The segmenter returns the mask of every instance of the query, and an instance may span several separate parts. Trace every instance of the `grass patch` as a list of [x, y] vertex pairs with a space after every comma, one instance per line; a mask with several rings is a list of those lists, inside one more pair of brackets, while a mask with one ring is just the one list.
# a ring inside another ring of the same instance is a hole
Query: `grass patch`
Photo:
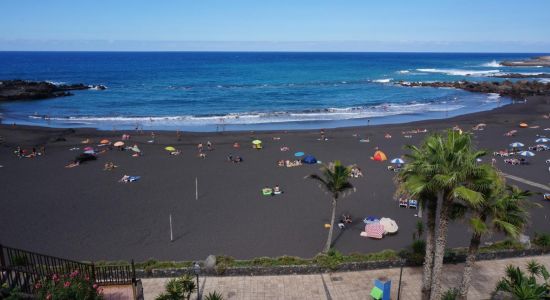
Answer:
[[502, 241], [496, 242], [489, 246], [484, 246], [480, 247], [479, 252], [479, 253], [483, 253], [499, 251], [508, 250], [523, 250], [524, 248], [522, 244], [520, 242], [512, 240], [506, 240]]

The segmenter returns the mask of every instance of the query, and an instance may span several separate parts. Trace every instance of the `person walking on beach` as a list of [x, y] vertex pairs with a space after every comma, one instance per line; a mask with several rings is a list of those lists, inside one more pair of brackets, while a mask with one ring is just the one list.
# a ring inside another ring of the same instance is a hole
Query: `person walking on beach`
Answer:
[[208, 151], [212, 151], [213, 150], [212, 145], [213, 144], [209, 141], [207, 141], [207, 147]]
[[203, 151], [203, 144], [201, 143], [200, 142], [197, 146], [199, 153], [202, 153]]
[[181, 141], [181, 134], [179, 130], [176, 130], [176, 133], [177, 141]]

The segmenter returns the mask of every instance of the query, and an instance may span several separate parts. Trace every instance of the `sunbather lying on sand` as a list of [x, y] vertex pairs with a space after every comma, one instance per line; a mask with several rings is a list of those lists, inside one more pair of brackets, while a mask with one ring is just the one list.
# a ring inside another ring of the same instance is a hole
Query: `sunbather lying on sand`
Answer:
[[65, 168], [72, 168], [80, 165], [80, 162], [78, 161], [72, 161], [72, 162], [65, 166]]
[[104, 169], [105, 171], [109, 171], [114, 170], [112, 169], [119, 167], [112, 162], [107, 162], [106, 164], [105, 162]]

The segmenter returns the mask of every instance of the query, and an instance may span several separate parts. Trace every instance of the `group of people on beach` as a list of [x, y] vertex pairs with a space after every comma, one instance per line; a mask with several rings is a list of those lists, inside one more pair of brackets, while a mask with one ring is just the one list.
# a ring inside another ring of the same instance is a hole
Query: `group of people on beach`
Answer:
[[34, 158], [38, 156], [45, 155], [46, 150], [45, 145], [41, 145], [43, 146], [40, 146], [40, 151], [37, 150], [36, 146], [32, 147], [31, 151], [26, 150], [21, 147], [22, 146], [17, 146], [16, 150], [14, 152], [17, 156], [19, 158]]

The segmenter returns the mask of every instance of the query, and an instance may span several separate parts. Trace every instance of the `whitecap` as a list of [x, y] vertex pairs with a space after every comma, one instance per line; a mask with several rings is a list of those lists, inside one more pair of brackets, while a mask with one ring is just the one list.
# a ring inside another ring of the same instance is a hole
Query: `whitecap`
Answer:
[[500, 73], [500, 70], [474, 70], [452, 69], [444, 69], [430, 68], [427, 68], [423, 69], [415, 69], [418, 71], [428, 73], [440, 73], [452, 76], [472, 76], [481, 77], [495, 74], [496, 73]]
[[387, 78], [383, 79], [380, 79], [372, 80], [372, 82], [381, 83], [388, 83], [393, 79], [391, 78]]
[[484, 67], [502, 67], [502, 65], [495, 60], [490, 61], [492, 62], [485, 63], [480, 66]]
[[401, 71], [397, 71], [396, 73], [401, 74], [406, 74], [411, 72], [408, 70], [399, 70]]

